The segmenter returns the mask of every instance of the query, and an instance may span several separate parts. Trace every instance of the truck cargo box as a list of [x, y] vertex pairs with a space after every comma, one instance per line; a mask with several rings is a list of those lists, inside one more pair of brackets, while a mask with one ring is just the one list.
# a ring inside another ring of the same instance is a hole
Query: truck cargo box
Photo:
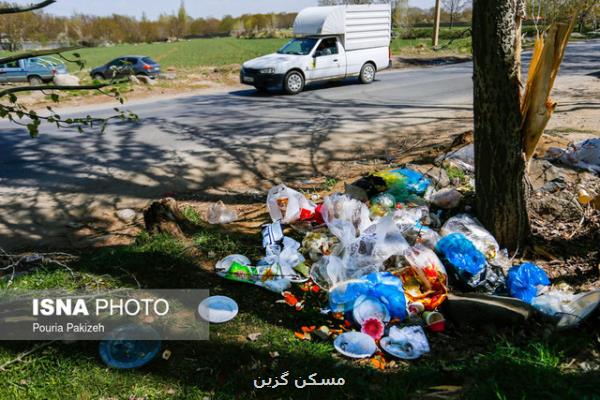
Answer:
[[387, 4], [377, 4], [373, 5], [354, 5], [319, 7], [310, 7], [299, 13], [294, 24], [294, 34], [300, 36], [321, 36], [332, 35], [341, 36], [345, 47], [346, 51], [382, 47], [388, 47], [391, 39], [391, 6]]

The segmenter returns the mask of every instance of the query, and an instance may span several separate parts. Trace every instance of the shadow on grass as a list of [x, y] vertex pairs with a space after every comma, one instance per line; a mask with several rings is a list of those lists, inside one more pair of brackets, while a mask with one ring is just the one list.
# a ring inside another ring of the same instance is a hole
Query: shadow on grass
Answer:
[[[300, 341], [292, 334], [303, 325], [325, 324], [327, 318], [318, 312], [317, 304], [308, 303], [305, 311], [297, 312], [286, 305], [274, 303], [280, 297], [257, 287], [230, 282], [217, 277], [207, 267], [198, 264], [198, 251], [212, 251], [218, 259], [227, 248], [217, 242], [226, 234], [217, 227], [209, 231], [203, 230], [196, 235], [214, 235], [202, 250], [167, 237], [142, 235], [134, 245], [106, 249], [83, 255], [77, 267], [78, 273], [113, 277], [118, 285], [135, 286], [135, 279], [146, 288], [209, 288], [212, 293], [232, 296], [240, 305], [240, 315], [228, 324], [211, 326], [211, 340], [206, 342], [168, 342], [163, 345], [174, 354], [169, 360], [157, 359], [144, 368], [133, 371], [107, 370], [98, 359], [98, 343], [57, 344], [0, 373], [7, 385], [0, 393], [12, 393], [12, 398], [35, 399], [72, 398], [128, 398], [133, 394], [142, 397], [155, 390], [155, 398], [197, 399], [206, 396], [216, 399], [279, 398], [307, 399], [318, 398], [380, 399], [431, 398], [432, 387], [446, 385], [463, 387], [459, 397], [476, 399], [499, 398], [600, 398], [600, 389], [596, 383], [600, 377], [597, 372], [567, 373], [558, 367], [585, 351], [598, 351], [597, 326], [544, 339], [536, 331], [504, 329], [486, 336], [476, 331], [457, 331], [451, 327], [446, 335], [431, 337], [432, 353], [422, 359], [408, 363], [396, 361], [400, 368], [385, 372], [341, 358], [335, 352], [330, 342]], [[294, 379], [307, 377], [316, 371], [320, 378], [345, 378], [346, 386], [295, 389]], [[290, 371], [290, 385], [281, 388], [257, 390], [253, 387], [254, 379], [280, 376], [285, 371]], [[245, 249], [256, 246], [257, 235], [237, 234], [228, 238], [243, 253]], [[2, 343], [0, 354], [15, 354], [32, 347], [32, 343]], [[248, 341], [247, 335], [261, 332], [257, 341]]]

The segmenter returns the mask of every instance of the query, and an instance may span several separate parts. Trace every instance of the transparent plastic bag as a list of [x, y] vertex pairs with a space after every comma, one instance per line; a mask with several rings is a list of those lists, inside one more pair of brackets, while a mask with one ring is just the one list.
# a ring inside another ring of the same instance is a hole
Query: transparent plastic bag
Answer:
[[440, 162], [444, 160], [466, 172], [474, 172], [475, 168], [474, 167], [475, 163], [474, 156], [474, 146], [475, 145], [471, 144], [449, 153], [438, 158], [436, 161]]
[[445, 300], [448, 292], [447, 288], [448, 278], [446, 270], [442, 263], [434, 252], [430, 249], [421, 245], [417, 245], [407, 250], [405, 254], [405, 258], [410, 266], [402, 270], [401, 275], [404, 287], [405, 295], [411, 303], [417, 302], [423, 304], [426, 310], [432, 311], [439, 307]]
[[207, 211], [207, 221], [211, 224], [215, 225], [220, 224], [228, 224], [234, 222], [237, 218], [237, 213], [233, 210], [228, 209], [226, 205], [221, 201], [220, 201], [212, 205], [211, 205]]
[[290, 224], [302, 220], [307, 220], [314, 217], [316, 206], [297, 191], [291, 189], [284, 185], [278, 185], [269, 190], [267, 198], [267, 207], [273, 221], [280, 221], [285, 224]]
[[343, 221], [351, 223], [354, 229], [356, 235], [361, 233], [372, 224], [369, 208], [365, 204], [346, 195], [342, 194], [335, 194], [326, 198], [325, 199], [321, 211], [322, 216], [325, 223], [331, 230], [331, 224], [335, 221]]
[[313, 265], [310, 271], [310, 276], [318, 286], [326, 290], [346, 282], [359, 279], [364, 276], [380, 270], [380, 266], [368, 265], [362, 267], [358, 267], [353, 263], [348, 265], [344, 259], [336, 256], [325, 256]]
[[355, 263], [359, 267], [367, 265], [383, 265], [383, 263], [393, 256], [402, 255], [410, 246], [395, 223], [392, 216], [387, 216], [368, 228], [362, 235], [349, 246], [345, 250], [344, 256], [348, 258], [351, 263]]
[[455, 233], [460, 233], [467, 237], [475, 246], [483, 254], [490, 260], [495, 259], [499, 254], [499, 246], [493, 235], [483, 227], [478, 220], [471, 216], [466, 214], [460, 214], [448, 220], [442, 227], [440, 232], [443, 237]]

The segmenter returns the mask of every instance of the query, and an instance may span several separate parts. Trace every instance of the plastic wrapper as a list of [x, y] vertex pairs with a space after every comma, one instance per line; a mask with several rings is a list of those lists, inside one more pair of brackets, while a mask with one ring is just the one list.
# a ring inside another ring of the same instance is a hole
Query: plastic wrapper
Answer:
[[443, 256], [444, 264], [451, 269], [451, 271], [458, 284], [463, 286], [464, 288], [490, 294], [503, 290], [505, 286], [505, 279], [501, 271], [487, 263], [486, 257], [473, 244], [466, 236], [460, 233], [453, 233], [442, 238], [436, 246], [436, 251]]
[[237, 218], [237, 213], [233, 210], [228, 209], [222, 201], [220, 201], [210, 206], [207, 212], [207, 221], [211, 224], [215, 225], [220, 224], [228, 224], [234, 222]]
[[405, 256], [409, 266], [401, 271], [401, 277], [403, 284], [406, 297], [410, 303], [420, 303], [424, 305], [425, 310], [432, 311], [436, 309], [444, 302], [447, 297], [448, 289], [447, 290], [448, 278], [447, 273], [443, 265], [435, 253], [431, 250], [421, 245], [416, 245], [406, 251]]
[[256, 285], [264, 288], [276, 293], [280, 293], [291, 286], [291, 278], [285, 277], [281, 268], [278, 264], [270, 266], [260, 266], [256, 267], [248, 265], [244, 265], [234, 260], [227, 269], [217, 269], [217, 275], [229, 280]]
[[269, 190], [267, 198], [267, 207], [273, 221], [281, 221], [282, 223], [289, 224], [299, 221], [315, 219], [316, 206], [300, 193], [283, 185], [278, 185]]
[[403, 169], [399, 170], [385, 171], [375, 174], [384, 180], [388, 189], [387, 189], [386, 193], [391, 195], [395, 198], [396, 202], [405, 203], [415, 202], [416, 203], [423, 203], [424, 201], [420, 196], [426, 191], [431, 182], [421, 174], [412, 170]]
[[528, 303], [532, 302], [533, 298], [537, 296], [540, 290], [540, 286], [545, 287], [550, 285], [550, 281], [546, 273], [539, 267], [531, 263], [527, 263], [511, 268], [507, 277], [507, 287], [510, 295], [523, 301]]
[[[368, 208], [365, 204], [346, 195], [340, 194], [335, 194], [325, 198], [321, 211], [322, 217], [325, 223], [331, 229], [331, 225], [337, 221], [342, 221], [350, 223], [353, 227], [355, 236], [361, 233], [372, 224], [370, 217], [370, 212]], [[337, 233], [332, 231], [333, 234], [339, 237]]]
[[440, 232], [442, 236], [447, 236], [454, 233], [460, 233], [467, 237], [475, 246], [483, 254], [490, 260], [495, 259], [499, 254], [499, 246], [493, 235], [483, 227], [478, 220], [466, 214], [460, 214], [448, 220], [442, 227]]
[[463, 195], [454, 188], [445, 188], [447, 189], [442, 189], [432, 194], [430, 200], [432, 204], [440, 208], [445, 209], [452, 209], [458, 207], [461, 201], [462, 201]]

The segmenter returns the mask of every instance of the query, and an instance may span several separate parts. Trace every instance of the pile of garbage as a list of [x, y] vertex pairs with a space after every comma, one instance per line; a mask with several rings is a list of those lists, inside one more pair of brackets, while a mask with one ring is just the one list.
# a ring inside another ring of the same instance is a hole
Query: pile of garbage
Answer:
[[[467, 175], [467, 184], [463, 187], [450, 186], [447, 178], [443, 188], [437, 175], [424, 173], [408, 168], [385, 171], [364, 177], [346, 187], [345, 193], [335, 193], [325, 198], [321, 204], [315, 204], [301, 193], [284, 185], [278, 185], [269, 191], [266, 204], [273, 222], [264, 226], [262, 232], [264, 257], [255, 263], [243, 255], [232, 255], [216, 263], [216, 273], [227, 279], [256, 285], [287, 297], [293, 297], [288, 291], [293, 284], [315, 285], [320, 291], [327, 293], [327, 305], [321, 312], [341, 316], [348, 324], [347, 329], [335, 337], [334, 346], [343, 355], [354, 358], [370, 357], [380, 348], [391, 355], [404, 359], [415, 359], [430, 351], [426, 331], [434, 335], [447, 329], [441, 310], [450, 292], [470, 292], [513, 297], [531, 305], [542, 313], [561, 320], [564, 326], [575, 324], [600, 301], [600, 291], [581, 295], [551, 290], [549, 278], [542, 269], [531, 263], [513, 266], [506, 251], [501, 249], [494, 237], [470, 214], [456, 212], [468, 187], [468, 162], [460, 161], [460, 155], [449, 156]], [[303, 238], [300, 242], [284, 234], [289, 228]], [[292, 304], [301, 310], [302, 305], [297, 301]]]

